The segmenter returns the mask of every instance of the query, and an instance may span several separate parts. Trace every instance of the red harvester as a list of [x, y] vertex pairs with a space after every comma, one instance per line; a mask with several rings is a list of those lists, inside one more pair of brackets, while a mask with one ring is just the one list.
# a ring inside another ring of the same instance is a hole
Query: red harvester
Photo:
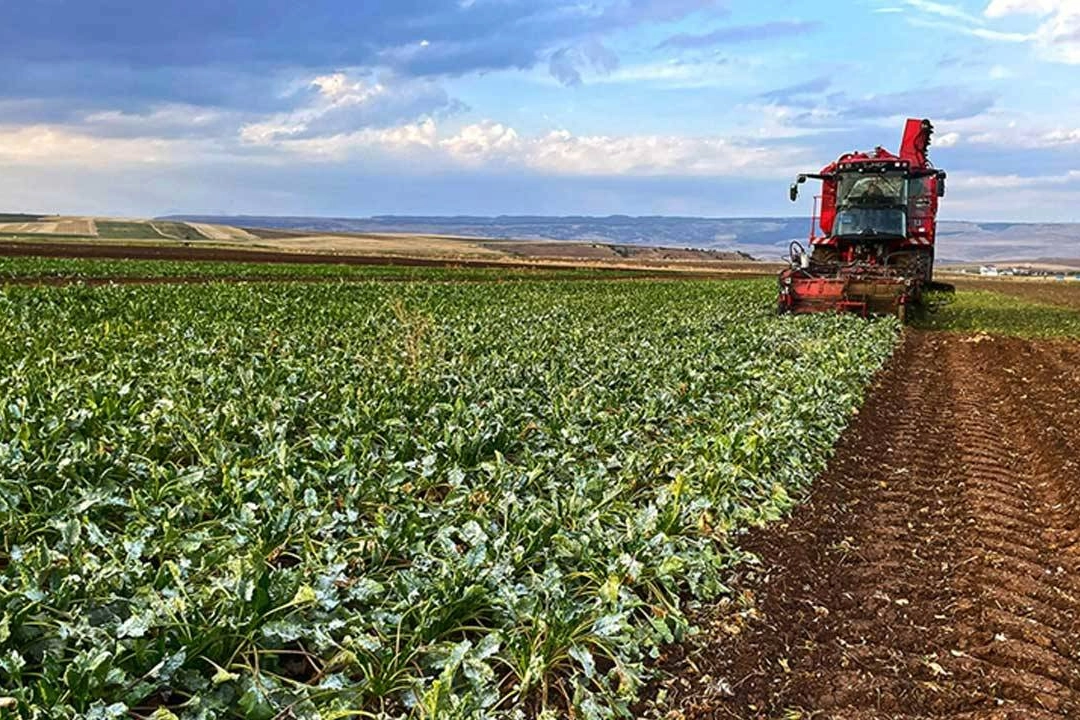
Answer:
[[946, 173], [934, 168], [926, 156], [934, 129], [929, 120], [908, 119], [899, 156], [879, 147], [870, 153], [856, 152], [846, 154], [816, 174], [800, 174], [790, 190], [791, 201], [798, 200], [799, 186], [808, 179], [822, 180], [822, 194], [815, 198], [808, 252], [797, 242], [791, 243], [790, 266], [780, 274], [779, 311], [784, 312], [854, 311], [865, 315], [895, 313], [904, 321], [909, 307], [919, 302], [923, 291], [932, 280], [938, 199], [944, 197]]

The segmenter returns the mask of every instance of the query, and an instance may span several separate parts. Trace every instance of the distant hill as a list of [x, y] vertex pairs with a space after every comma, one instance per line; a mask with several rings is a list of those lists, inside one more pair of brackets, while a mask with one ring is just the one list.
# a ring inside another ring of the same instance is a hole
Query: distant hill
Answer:
[[452, 235], [408, 232], [347, 232], [340, 229], [348, 223], [307, 218], [296, 224], [269, 218], [265, 224], [277, 227], [245, 227], [181, 220], [59, 216], [0, 213], [0, 239], [4, 252], [22, 253], [33, 247], [48, 254], [64, 243], [68, 252], [83, 253], [114, 252], [117, 247], [166, 248], [175, 258], [178, 248], [189, 248], [193, 256], [205, 257], [207, 252], [221, 251], [226, 254], [236, 251], [306, 255], [407, 258], [417, 260], [480, 262], [540, 262], [686, 267], [722, 267], [726, 271], [760, 271], [759, 263], [743, 253], [703, 248], [654, 247], [642, 244], [622, 244], [591, 241], [530, 240], [507, 240], [481, 233]]
[[[474, 216], [435, 217], [387, 216], [348, 218], [251, 216], [203, 216], [183, 215], [162, 219], [253, 228], [267, 228], [326, 233], [394, 233], [516, 240], [554, 240], [716, 250], [746, 253], [760, 259], [773, 260], [784, 254], [791, 240], [804, 240], [810, 230], [808, 217], [756, 218], [635, 217], [623, 216], [600, 217]], [[987, 261], [1037, 257], [1080, 258], [1080, 224], [981, 223], [948, 221], [939, 224], [938, 258], [944, 261]]]

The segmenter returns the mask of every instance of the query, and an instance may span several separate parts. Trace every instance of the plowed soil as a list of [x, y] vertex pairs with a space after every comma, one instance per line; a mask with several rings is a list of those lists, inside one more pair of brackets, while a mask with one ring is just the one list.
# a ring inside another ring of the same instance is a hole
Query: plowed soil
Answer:
[[89, 236], [94, 234], [94, 228], [92, 220], [83, 220], [71, 219], [42, 222], [0, 223], [0, 232], [15, 234]]
[[763, 560], [739, 579], [742, 601], [714, 608], [698, 620], [709, 628], [700, 641], [672, 649], [662, 662], [678, 676], [668, 684], [670, 718], [1003, 719], [1080, 718], [1080, 394], [1080, 343], [912, 333], [875, 386], [810, 499], [787, 524], [753, 532], [740, 543]]

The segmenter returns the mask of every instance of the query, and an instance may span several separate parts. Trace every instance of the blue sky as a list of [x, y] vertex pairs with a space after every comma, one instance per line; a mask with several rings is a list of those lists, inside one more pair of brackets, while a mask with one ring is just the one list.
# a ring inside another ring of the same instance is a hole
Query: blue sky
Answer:
[[603, 0], [260, 0], [157, 2], [110, 0], [36, 0], [7, 7], [0, 40], [0, 190], [6, 210], [144, 216], [172, 212], [347, 215], [398, 214], [638, 214], [741, 216], [800, 214], [785, 198], [792, 174], [817, 169], [845, 150], [897, 145], [905, 116], [930, 117], [939, 129], [933, 159], [950, 173], [949, 219], [1080, 221], [1080, 2], [1076, 0]]

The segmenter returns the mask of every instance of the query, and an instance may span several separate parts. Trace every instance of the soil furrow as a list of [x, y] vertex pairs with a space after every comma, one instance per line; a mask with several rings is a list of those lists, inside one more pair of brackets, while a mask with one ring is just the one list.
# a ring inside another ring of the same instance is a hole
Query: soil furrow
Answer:
[[1080, 575], [1080, 522], [1077, 517], [1080, 474], [1071, 473], [1080, 443], [1078, 424], [1060, 421], [1074, 410], [1069, 391], [1076, 379], [1080, 344], [912, 333], [876, 384], [811, 497], [786, 524], [750, 534], [745, 545], [762, 558], [761, 570], [748, 568], [738, 582], [746, 597], [757, 598], [756, 613], [749, 617], [724, 604], [708, 609], [698, 620], [715, 628], [693, 650], [693, 669], [685, 662], [687, 648], [672, 648], [663, 661], [682, 675], [666, 689], [670, 706], [687, 718], [908, 718], [970, 720], [1080, 717]]

